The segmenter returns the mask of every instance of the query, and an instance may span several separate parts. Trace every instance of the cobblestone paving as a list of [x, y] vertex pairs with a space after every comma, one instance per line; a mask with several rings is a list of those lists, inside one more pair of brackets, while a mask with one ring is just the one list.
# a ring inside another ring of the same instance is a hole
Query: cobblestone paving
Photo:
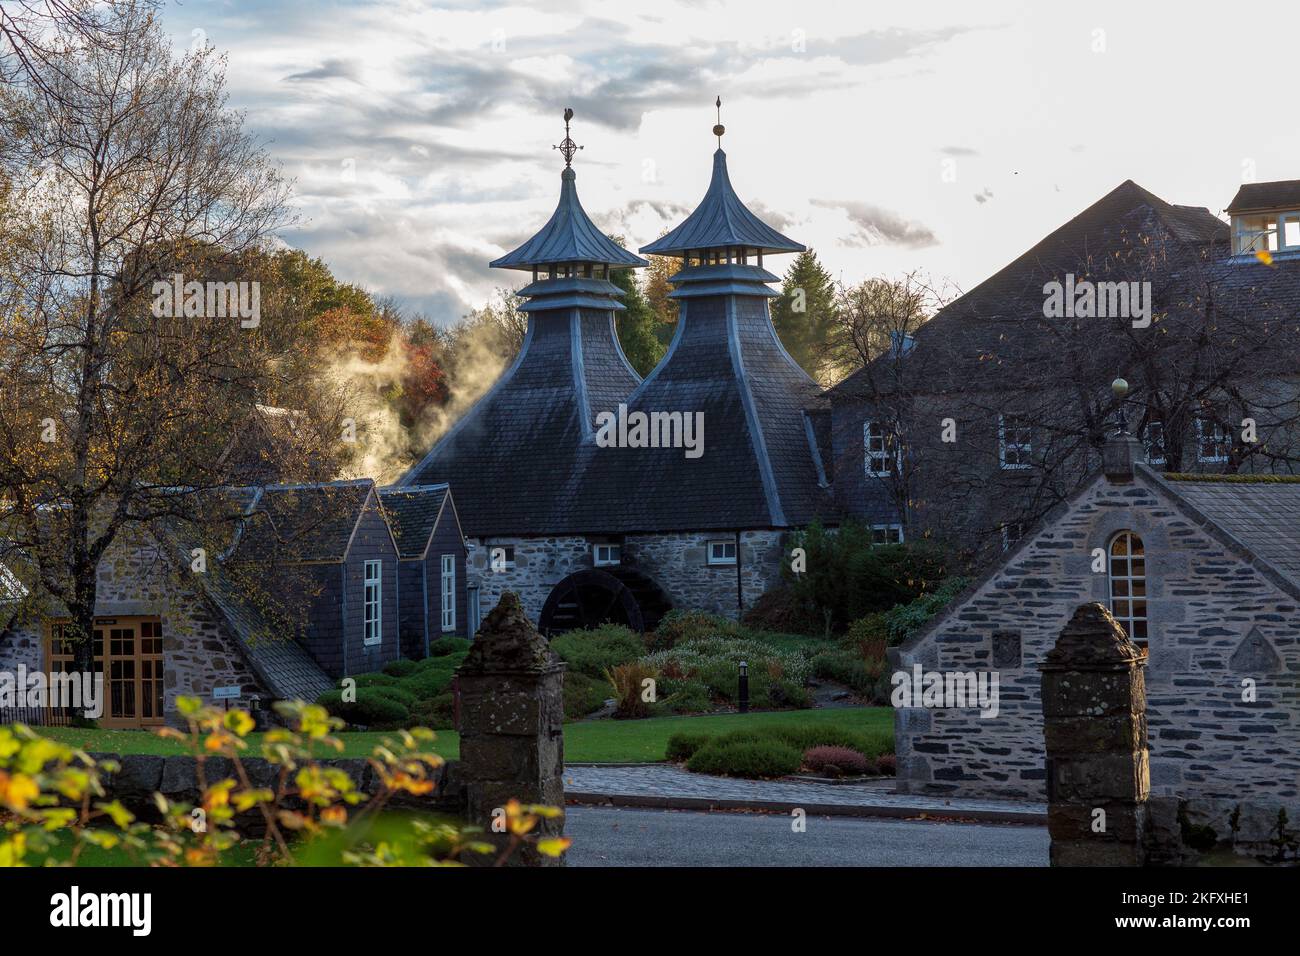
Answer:
[[564, 773], [565, 790], [570, 793], [777, 802], [869, 807], [914, 808], [920, 812], [931, 810], [959, 811], [963, 810], [990, 811], [1012, 814], [1041, 815], [1046, 813], [1046, 805], [1029, 801], [953, 798], [895, 793], [885, 784], [837, 784], [781, 780], [759, 781], [695, 774], [667, 764], [617, 767], [587, 766], [567, 766]]

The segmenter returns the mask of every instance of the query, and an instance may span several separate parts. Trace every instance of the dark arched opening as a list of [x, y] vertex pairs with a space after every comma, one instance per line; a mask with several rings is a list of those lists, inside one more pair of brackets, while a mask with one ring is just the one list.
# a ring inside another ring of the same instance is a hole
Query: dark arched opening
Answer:
[[548, 638], [570, 630], [593, 628], [605, 623], [621, 624], [641, 633], [653, 629], [671, 605], [661, 589], [646, 575], [627, 567], [581, 570], [561, 580], [552, 590], [539, 616], [538, 630]]

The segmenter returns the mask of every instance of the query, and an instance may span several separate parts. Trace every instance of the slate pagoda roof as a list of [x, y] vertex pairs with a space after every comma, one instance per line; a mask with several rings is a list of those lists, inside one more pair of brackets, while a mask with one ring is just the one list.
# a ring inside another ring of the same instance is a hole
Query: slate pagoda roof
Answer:
[[561, 174], [561, 190], [558, 204], [550, 219], [536, 234], [513, 251], [490, 262], [490, 267], [529, 271], [540, 266], [570, 263], [597, 263], [620, 268], [645, 267], [649, 263], [610, 240], [588, 217], [578, 199], [576, 188], [576, 172], [567, 166]]
[[762, 221], [746, 207], [736, 194], [729, 179], [725, 152], [719, 147], [713, 156], [713, 172], [708, 190], [699, 205], [682, 223], [665, 235], [640, 249], [641, 253], [661, 255], [683, 255], [689, 251], [725, 248], [746, 248], [764, 253], [802, 252], [806, 247], [784, 236]]

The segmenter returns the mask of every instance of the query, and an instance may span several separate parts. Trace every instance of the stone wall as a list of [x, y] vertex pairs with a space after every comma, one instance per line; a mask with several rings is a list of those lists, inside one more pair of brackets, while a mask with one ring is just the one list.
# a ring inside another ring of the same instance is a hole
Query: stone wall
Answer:
[[[97, 616], [143, 616], [159, 618], [162, 626], [165, 697], [165, 717], [169, 723], [179, 725], [175, 710], [176, 697], [184, 695], [207, 697], [214, 687], [240, 685], [246, 696], [232, 705], [247, 706], [247, 696], [269, 697], [247, 665], [224, 624], [192, 586], [183, 579], [187, 571], [179, 570], [144, 531], [121, 534], [102, 560], [98, 569]], [[34, 610], [14, 625], [9, 633], [0, 638], [0, 670], [13, 670], [20, 662], [30, 669], [45, 669], [43, 645], [47, 622]]]
[[[622, 552], [624, 563], [650, 576], [663, 590], [674, 608], [699, 609], [737, 619], [740, 595], [746, 609], [780, 579], [784, 532], [767, 530], [741, 532], [739, 587], [736, 566], [708, 566], [707, 541], [734, 538], [734, 532], [704, 532], [625, 535]], [[536, 623], [552, 588], [568, 575], [593, 566], [592, 545], [597, 539], [584, 536], [558, 536], [541, 538], [468, 538], [467, 581], [479, 585], [480, 605], [484, 612], [495, 606], [507, 591], [517, 594], [526, 614]], [[491, 547], [514, 546], [515, 567], [495, 571], [489, 566]]]
[[740, 534], [739, 581], [736, 566], [708, 566], [707, 561], [707, 543], [712, 540], [733, 540], [734, 533], [703, 532], [651, 535], [630, 535], [625, 538], [623, 559], [652, 576], [667, 595], [675, 608], [707, 611], [734, 619], [739, 616], [738, 603], [743, 596], [743, 605], [746, 610], [767, 590], [780, 580], [780, 567], [783, 556], [783, 531], [745, 531]]
[[[1099, 477], [989, 579], [956, 603], [930, 628], [892, 654], [896, 668], [947, 671], [998, 671], [1001, 707], [996, 718], [981, 719], [974, 709], [899, 708], [896, 719], [899, 790], [906, 792], [958, 792], [972, 795], [1045, 797], [1041, 714], [1036, 667], [1079, 604], [1109, 600], [1107, 574], [1092, 571], [1092, 549], [1105, 548], [1116, 531], [1135, 530], [1146, 544], [1150, 626], [1149, 663], [1146, 670], [1152, 794], [1232, 801], [1246, 794], [1260, 805], [1291, 803], [1300, 793], [1300, 694], [1293, 674], [1300, 670], [1300, 611], [1295, 600], [1245, 558], [1192, 521], [1140, 473], [1133, 483], [1116, 484]], [[1256, 701], [1243, 700], [1243, 681], [1254, 680]]]

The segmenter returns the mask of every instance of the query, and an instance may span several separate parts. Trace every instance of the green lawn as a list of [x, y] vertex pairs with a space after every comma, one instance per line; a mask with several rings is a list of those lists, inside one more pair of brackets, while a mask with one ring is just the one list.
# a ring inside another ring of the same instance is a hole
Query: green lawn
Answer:
[[[664, 760], [666, 742], [671, 734], [684, 730], [720, 733], [745, 727], [758, 727], [779, 724], [833, 724], [857, 731], [892, 733], [893, 711], [887, 707], [853, 707], [696, 716], [681, 716], [628, 720], [583, 721], [565, 724], [565, 754], [567, 762], [656, 762]], [[186, 752], [178, 743], [138, 731], [87, 730], [70, 728], [43, 728], [45, 734], [92, 751], [119, 753], [176, 754]], [[367, 756], [378, 741], [392, 733], [380, 732], [350, 732], [339, 735], [346, 745], [345, 756]], [[452, 730], [438, 730], [434, 748], [441, 756], [454, 759], [459, 756], [459, 736]], [[259, 734], [252, 734], [249, 754], [260, 753]]]

